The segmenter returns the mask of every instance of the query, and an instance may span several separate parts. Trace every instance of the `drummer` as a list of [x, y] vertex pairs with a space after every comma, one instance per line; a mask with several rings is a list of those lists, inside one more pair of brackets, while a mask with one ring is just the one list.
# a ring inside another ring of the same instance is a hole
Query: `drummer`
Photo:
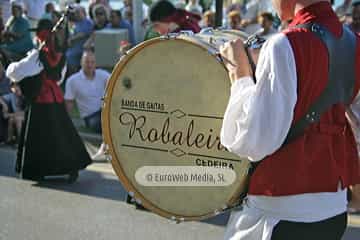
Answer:
[[170, 33], [174, 33], [182, 31], [191, 31], [197, 34], [201, 29], [199, 25], [201, 18], [199, 15], [191, 13], [181, 9], [177, 9], [172, 3], [166, 0], [162, 0], [155, 2], [152, 6], [150, 10], [150, 20], [152, 23], [154, 28], [159, 34], [164, 35]]
[[[329, 74], [330, 70], [342, 76], [339, 92], [348, 78], [352, 80], [353, 90], [348, 92], [349, 100], [358, 93], [360, 85], [360, 37], [345, 30], [332, 9], [330, 1], [318, 0], [272, 0], [273, 4], [282, 21], [292, 20], [290, 28], [281, 33], [275, 35], [266, 42], [261, 51], [256, 71], [257, 84], [253, 83], [252, 74], [242, 41], [232, 41], [220, 49], [233, 82], [231, 96], [224, 117], [221, 133], [222, 144], [230, 151], [242, 157], [246, 156], [257, 165], [250, 179], [248, 196], [244, 203], [243, 211], [232, 212], [225, 235], [225, 239], [237, 240], [318, 239], [334, 239], [340, 240], [346, 228], [347, 220], [347, 187], [360, 183], [360, 170], [355, 141], [345, 117], [346, 102], [333, 102], [334, 95], [330, 96], [330, 107], [324, 109], [318, 120], [312, 121], [312, 112], [308, 117], [309, 121], [296, 137], [288, 138], [293, 131], [294, 127], [299, 125], [299, 120], [305, 119], [309, 108], [318, 102], [318, 98], [333, 77]], [[324, 36], [324, 31], [337, 38], [346, 33], [356, 42], [353, 46], [347, 42], [343, 50], [354, 56], [346, 59], [340, 55], [330, 61], [346, 63], [340, 68], [338, 64], [329, 64], [328, 50], [333, 51], [333, 47], [325, 45], [324, 41], [312, 31], [320, 29], [296, 25], [314, 22], [323, 27], [319, 35]]]

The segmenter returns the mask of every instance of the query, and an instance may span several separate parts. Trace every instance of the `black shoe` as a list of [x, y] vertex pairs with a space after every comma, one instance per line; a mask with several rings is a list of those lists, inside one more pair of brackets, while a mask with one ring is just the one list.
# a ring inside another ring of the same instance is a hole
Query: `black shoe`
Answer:
[[147, 211], [147, 209], [142, 205], [136, 202], [135, 203], [135, 208], [138, 210]]
[[126, 199], [126, 203], [131, 204], [133, 204], [134, 201], [132, 197], [128, 194], [127, 193]]
[[78, 176], [79, 176], [78, 171], [74, 171], [70, 173], [68, 179], [68, 183], [73, 183], [77, 180]]

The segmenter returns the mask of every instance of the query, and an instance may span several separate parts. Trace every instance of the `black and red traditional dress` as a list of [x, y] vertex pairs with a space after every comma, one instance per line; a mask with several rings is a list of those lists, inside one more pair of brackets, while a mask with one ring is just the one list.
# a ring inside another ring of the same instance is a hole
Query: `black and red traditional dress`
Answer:
[[46, 176], [61, 175], [69, 174], [71, 178], [76, 179], [79, 170], [83, 169], [91, 163], [91, 159], [66, 110], [62, 91], [59, 86], [59, 82], [62, 78], [62, 71], [65, 65], [65, 57], [63, 53], [56, 51], [55, 42], [55, 37], [50, 32], [51, 26], [46, 29], [37, 31], [37, 38], [42, 41], [47, 40], [45, 46], [40, 50], [33, 50], [21, 61], [10, 64], [7, 70], [7, 74], [11, 80], [18, 83], [21, 87], [28, 104], [18, 149], [16, 165], [16, 171], [23, 179], [39, 180]]

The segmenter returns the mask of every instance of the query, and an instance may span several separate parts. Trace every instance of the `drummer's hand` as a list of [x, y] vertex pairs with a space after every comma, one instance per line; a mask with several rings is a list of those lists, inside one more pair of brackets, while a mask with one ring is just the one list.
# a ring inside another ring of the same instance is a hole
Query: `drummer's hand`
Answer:
[[220, 53], [223, 59], [223, 61], [225, 65], [229, 72], [229, 76], [231, 81], [232, 82], [242, 77], [248, 76], [252, 76], [252, 72], [251, 68], [243, 43], [241, 39], [237, 39], [226, 43], [222, 46], [220, 48]]

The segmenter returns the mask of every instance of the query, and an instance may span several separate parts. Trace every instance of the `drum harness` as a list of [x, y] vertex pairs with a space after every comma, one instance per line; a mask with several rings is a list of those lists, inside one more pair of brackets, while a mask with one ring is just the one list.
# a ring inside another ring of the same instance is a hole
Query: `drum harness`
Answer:
[[[322, 114], [331, 108], [335, 104], [343, 103], [347, 106], [351, 104], [355, 82], [355, 63], [356, 41], [355, 35], [348, 27], [344, 26], [342, 35], [338, 40], [324, 27], [316, 23], [308, 23], [294, 26], [293, 28], [300, 28], [309, 30], [317, 36], [325, 45], [327, 49], [329, 58], [329, 76], [327, 85], [321, 94], [314, 103], [310, 106], [306, 112], [295, 124], [291, 126], [287, 135], [281, 147], [282, 147], [301, 136], [309, 125], [315, 123], [319, 122]], [[239, 196], [239, 202], [235, 205], [224, 209], [224, 212], [230, 211], [234, 209], [241, 208], [243, 201], [246, 201], [247, 190]], [[250, 179], [256, 168], [262, 161], [252, 162], [248, 173]]]

